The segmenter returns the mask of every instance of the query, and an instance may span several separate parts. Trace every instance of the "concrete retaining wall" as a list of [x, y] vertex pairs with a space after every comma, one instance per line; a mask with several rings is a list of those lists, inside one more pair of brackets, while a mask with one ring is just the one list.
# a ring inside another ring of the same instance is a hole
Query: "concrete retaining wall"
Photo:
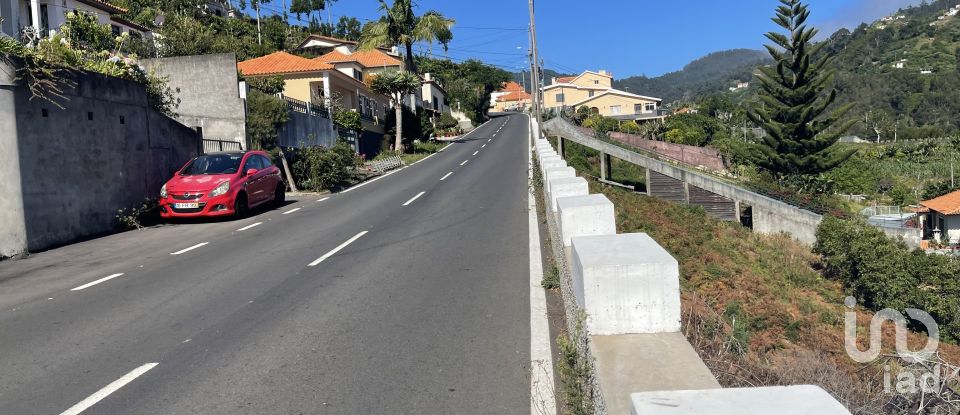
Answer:
[[240, 94], [235, 54], [231, 53], [185, 56], [142, 60], [141, 65], [148, 70], [167, 78], [168, 86], [174, 90], [179, 101], [176, 119], [182, 124], [192, 128], [201, 128], [204, 138], [239, 142], [245, 150], [248, 146], [246, 134], [246, 105]]
[[289, 113], [290, 119], [281, 129], [279, 133], [278, 144], [285, 147], [309, 147], [320, 146], [331, 147], [335, 145], [338, 137], [336, 129], [331, 119], [323, 116], [307, 114], [291, 110]]
[[[0, 192], [0, 256], [15, 256], [26, 252], [43, 250], [79, 239], [113, 231], [117, 226], [116, 217], [118, 209], [140, 205], [147, 197], [157, 197], [161, 185], [197, 152], [199, 136], [194, 130], [150, 108], [143, 85], [95, 74], [81, 73], [74, 76], [78, 87], [65, 91], [64, 110], [42, 99], [32, 99], [26, 86], [4, 87], [0, 81], [0, 154]], [[12, 68], [0, 64], [0, 75]]]
[[774, 234], [783, 232], [789, 234], [799, 241], [809, 245], [814, 243], [816, 229], [823, 216], [748, 190], [704, 172], [682, 166], [631, 151], [584, 134], [579, 128], [562, 119], [556, 118], [544, 123], [544, 130], [553, 135], [557, 135], [612, 156], [734, 201], [752, 206], [754, 214], [754, 230], [761, 233]]

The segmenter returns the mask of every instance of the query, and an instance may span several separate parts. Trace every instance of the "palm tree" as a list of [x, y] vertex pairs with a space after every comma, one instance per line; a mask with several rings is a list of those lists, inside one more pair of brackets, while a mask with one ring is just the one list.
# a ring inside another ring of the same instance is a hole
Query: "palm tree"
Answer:
[[403, 118], [402, 111], [404, 98], [415, 91], [421, 86], [419, 76], [411, 72], [405, 71], [389, 70], [375, 76], [371, 82], [371, 89], [376, 93], [391, 97], [396, 113], [396, 124], [395, 151], [398, 153], [403, 153], [403, 145], [402, 141], [403, 127]]
[[406, 69], [416, 73], [417, 69], [413, 57], [413, 44], [420, 41], [432, 43], [437, 42], [441, 43], [446, 51], [449, 42], [453, 39], [451, 28], [455, 22], [436, 11], [430, 11], [419, 17], [414, 14], [413, 10], [414, 4], [413, 0], [394, 0], [392, 5], [388, 5], [385, 0], [380, 0], [380, 11], [384, 14], [379, 21], [369, 23], [364, 26], [360, 40], [360, 49], [370, 49], [378, 47], [403, 46], [405, 50], [404, 60]]

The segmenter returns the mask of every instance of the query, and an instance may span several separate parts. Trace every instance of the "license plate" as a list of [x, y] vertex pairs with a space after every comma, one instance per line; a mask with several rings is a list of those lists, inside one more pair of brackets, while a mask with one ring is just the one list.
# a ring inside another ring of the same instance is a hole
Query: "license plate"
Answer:
[[195, 202], [193, 203], [175, 203], [174, 206], [175, 209], [195, 209], [199, 208], [199, 203]]

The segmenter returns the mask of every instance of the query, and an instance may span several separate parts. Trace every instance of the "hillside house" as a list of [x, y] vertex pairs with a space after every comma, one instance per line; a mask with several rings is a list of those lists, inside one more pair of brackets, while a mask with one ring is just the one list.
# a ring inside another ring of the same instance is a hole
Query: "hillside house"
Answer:
[[544, 107], [548, 109], [557, 109], [570, 108], [574, 110], [584, 106], [589, 107], [594, 113], [622, 120], [648, 120], [666, 117], [660, 109], [661, 99], [639, 95], [612, 88], [613, 75], [603, 70], [597, 72], [585, 71], [581, 75], [570, 77], [554, 78], [552, 84], [543, 88]]
[[491, 94], [491, 111], [495, 112], [516, 111], [523, 111], [531, 106], [532, 99], [532, 95], [526, 92], [520, 84], [511, 81], [504, 84], [501, 89]]
[[241, 62], [236, 66], [243, 76], [250, 79], [278, 76], [284, 80], [284, 88], [283, 95], [287, 98], [319, 106], [328, 107], [332, 97], [338, 97], [341, 105], [346, 109], [361, 113], [364, 130], [379, 134], [385, 133], [383, 121], [390, 108], [390, 98], [373, 92], [363, 80], [387, 67], [400, 66], [399, 61], [379, 51], [372, 51], [347, 55], [336, 51], [314, 59], [309, 59], [281, 51]]
[[126, 33], [134, 37], [153, 37], [150, 29], [121, 17], [127, 10], [111, 3], [99, 0], [0, 0], [0, 17], [3, 21], [0, 25], [0, 33], [18, 38], [23, 31], [29, 31], [37, 34], [41, 37], [47, 37], [55, 34], [66, 21], [67, 13], [77, 11], [91, 14], [95, 16], [100, 24], [109, 25], [115, 35]]
[[960, 191], [956, 191], [946, 195], [919, 203], [921, 208], [916, 211], [921, 215], [921, 219], [923, 226], [923, 235], [925, 240], [936, 239], [947, 239], [953, 245], [960, 243]]

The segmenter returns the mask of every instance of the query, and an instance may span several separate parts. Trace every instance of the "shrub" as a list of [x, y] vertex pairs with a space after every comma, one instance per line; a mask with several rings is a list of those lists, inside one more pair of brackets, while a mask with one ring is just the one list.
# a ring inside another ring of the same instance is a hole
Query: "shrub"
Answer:
[[436, 128], [440, 130], [447, 130], [457, 128], [459, 127], [459, 121], [450, 114], [448, 113], [443, 113], [437, 123]]
[[351, 177], [353, 169], [361, 165], [362, 161], [350, 146], [344, 143], [339, 143], [333, 147], [329, 148], [321, 147], [311, 147], [299, 149], [292, 149], [287, 152], [288, 157], [292, 159], [291, 168], [294, 178], [303, 189], [314, 191], [328, 190], [347, 181]]
[[631, 120], [632, 121], [626, 121], [621, 123], [619, 127], [619, 132], [627, 134], [639, 134], [641, 130], [639, 126], [636, 122]]
[[943, 339], [954, 341], [960, 340], [960, 318], [955, 312], [960, 304], [960, 283], [955, 276], [960, 275], [960, 261], [941, 255], [928, 255], [921, 250], [910, 251], [904, 243], [887, 237], [881, 230], [866, 223], [862, 220], [844, 220], [826, 216], [818, 229], [814, 252], [820, 255], [827, 276], [841, 281], [848, 293], [854, 296], [865, 306], [874, 310], [891, 308], [902, 311], [907, 308], [916, 308], [924, 310], [931, 314], [940, 326], [940, 333]]
[[333, 121], [336, 126], [340, 128], [360, 133], [363, 128], [360, 113], [353, 111], [336, 111], [333, 115]]
[[159, 201], [155, 198], [147, 198], [138, 206], [127, 209], [125, 208], [118, 210], [116, 217], [117, 222], [126, 230], [139, 229], [159, 223], [160, 219]]

